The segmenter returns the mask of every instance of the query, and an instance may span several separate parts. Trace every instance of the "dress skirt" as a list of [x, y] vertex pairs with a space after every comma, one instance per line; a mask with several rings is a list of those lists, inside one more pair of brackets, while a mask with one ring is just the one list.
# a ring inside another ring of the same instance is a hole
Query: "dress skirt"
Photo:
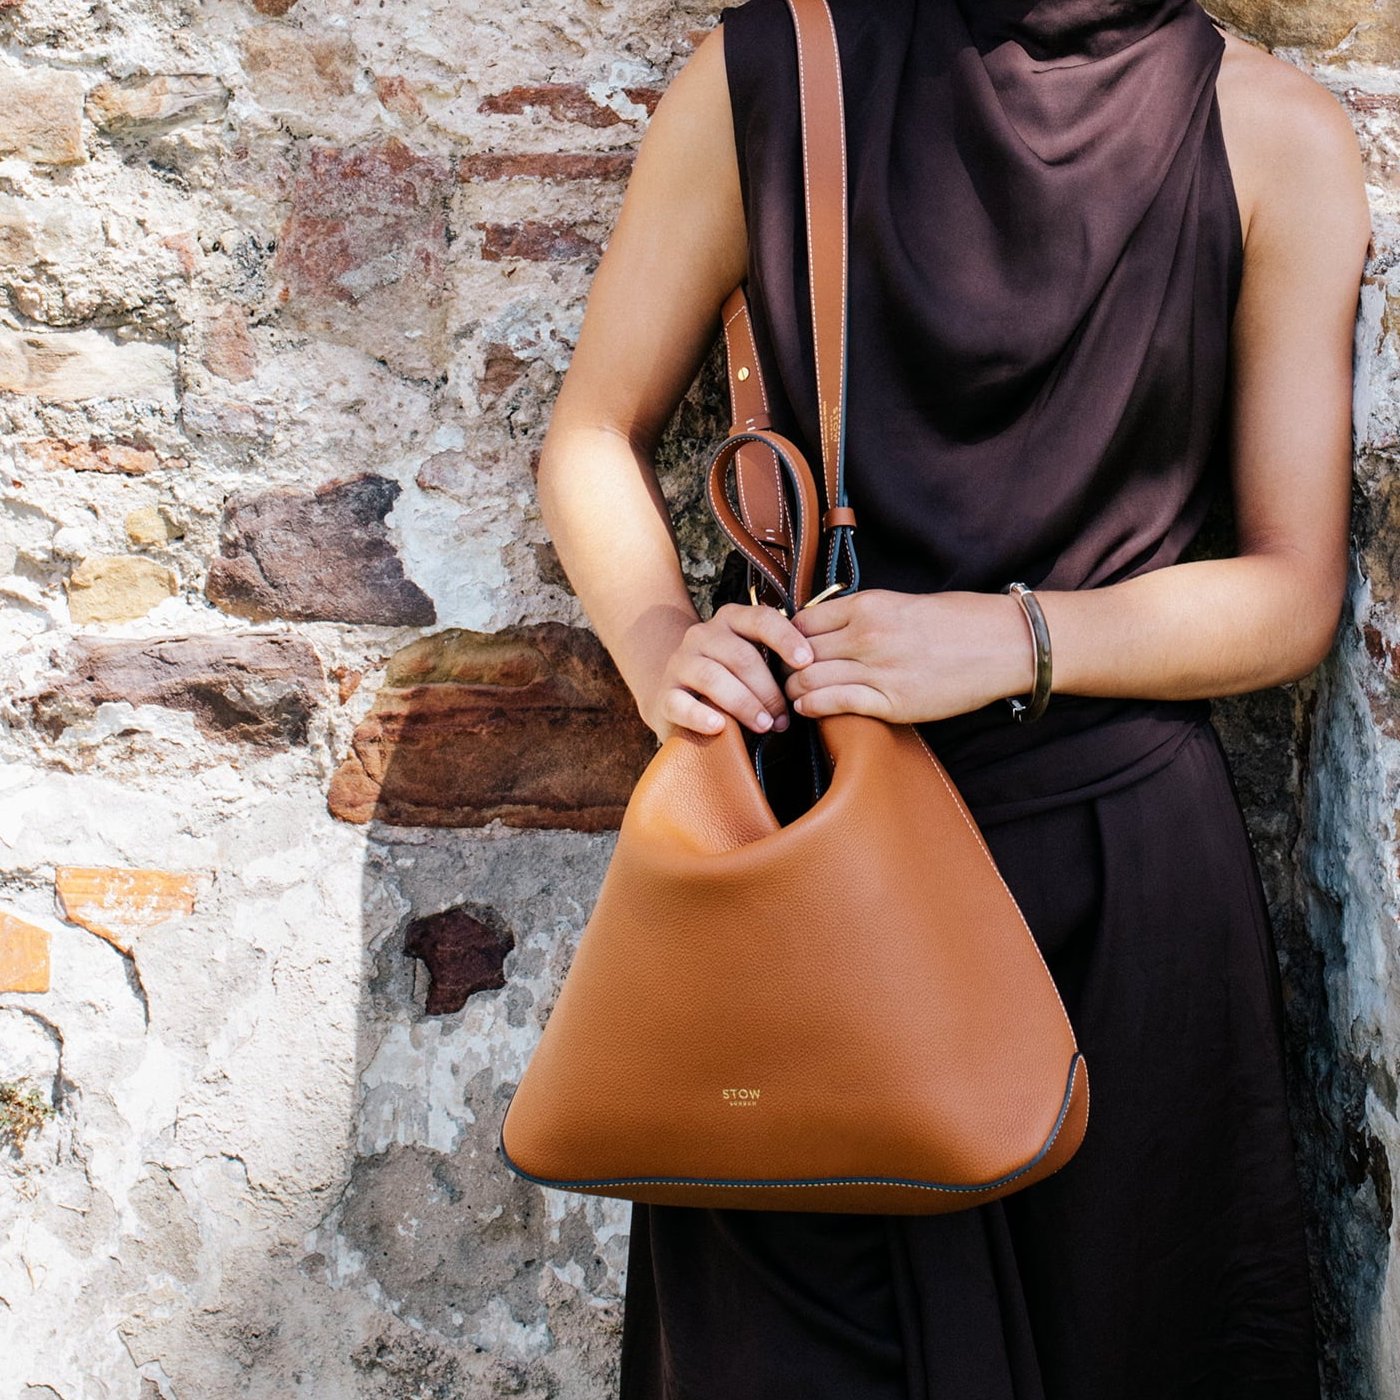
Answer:
[[620, 1400], [1267, 1400], [1316, 1400], [1320, 1390], [1301, 1200], [1285, 1097], [1280, 979], [1267, 906], [1229, 763], [1211, 718], [1167, 719], [1151, 753], [1076, 790], [1051, 776], [1040, 799], [1011, 765], [955, 777], [1045, 957], [1090, 1068], [1089, 1129], [1077, 1154], [1056, 1175], [991, 1203], [946, 1215], [892, 1216], [633, 1205], [623, 1332]]

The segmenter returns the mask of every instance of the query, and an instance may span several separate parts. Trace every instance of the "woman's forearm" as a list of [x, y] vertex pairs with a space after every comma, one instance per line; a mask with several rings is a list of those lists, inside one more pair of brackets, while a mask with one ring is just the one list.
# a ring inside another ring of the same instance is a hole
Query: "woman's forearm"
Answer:
[[[1070, 694], [1181, 699], [1251, 692], [1294, 680], [1312, 671], [1332, 645], [1341, 598], [1342, 579], [1322, 579], [1285, 550], [1177, 563], [1104, 587], [1071, 590], [1037, 589], [1052, 640], [1052, 690]], [[663, 669], [688, 628], [700, 620], [680, 568], [674, 529], [649, 455], [613, 428], [555, 425], [547, 437], [539, 465], [538, 494], [542, 516], [570, 583], [648, 723]], [[993, 647], [1006, 660], [988, 689], [1000, 697], [1030, 690], [1030, 633], [1014, 598], [999, 598], [1005, 647]], [[982, 666], [992, 636], [979, 627]]]
[[613, 660], [637, 703], [639, 714], [647, 720], [663, 667], [687, 629], [699, 619], [680, 568], [675, 536], [651, 460], [622, 434], [608, 428], [552, 427], [540, 456], [537, 485], [541, 514], [565, 572], [593, 628]]
[[1295, 680], [1313, 671], [1331, 647], [1341, 604], [1342, 579], [1320, 579], [1287, 552], [1282, 551], [1176, 563], [1101, 588], [1038, 591], [1051, 639], [1053, 690], [1083, 695], [1184, 699], [1250, 692]]

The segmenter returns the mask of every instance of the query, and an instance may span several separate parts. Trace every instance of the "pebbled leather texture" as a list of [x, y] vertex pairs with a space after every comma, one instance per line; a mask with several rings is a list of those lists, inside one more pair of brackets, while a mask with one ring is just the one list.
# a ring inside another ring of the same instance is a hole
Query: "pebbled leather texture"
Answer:
[[[808, 720], [827, 762], [802, 811], [776, 816], [755, 769], [746, 730], [731, 716], [717, 735], [677, 729], [659, 748], [630, 797], [610, 864], [561, 991], [502, 1122], [498, 1151], [510, 1170], [543, 1186], [659, 1204], [787, 1210], [920, 1214], [960, 1210], [1023, 1188], [1062, 1168], [1083, 1141], [1089, 1114], [1088, 1070], [1049, 969], [963, 798], [916, 727], [846, 712]], [[854, 513], [841, 500], [839, 471], [844, 385], [844, 153], [839, 140], [839, 68], [827, 0], [791, 0], [801, 57], [808, 210], [817, 294], [824, 495], [799, 446], [771, 429], [742, 286], [726, 299], [723, 315], [733, 422], [706, 475], [709, 504], [767, 598], [790, 612], [814, 595], [820, 538], [854, 530]], [[726, 492], [731, 469], [739, 485], [737, 510]]]

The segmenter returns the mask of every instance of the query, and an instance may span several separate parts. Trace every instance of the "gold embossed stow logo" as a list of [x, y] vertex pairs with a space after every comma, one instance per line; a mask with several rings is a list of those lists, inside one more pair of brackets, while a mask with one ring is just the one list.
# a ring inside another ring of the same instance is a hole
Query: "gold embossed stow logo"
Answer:
[[761, 1091], [756, 1088], [726, 1088], [721, 1091], [725, 1103], [731, 1106], [753, 1107], [758, 1105]]

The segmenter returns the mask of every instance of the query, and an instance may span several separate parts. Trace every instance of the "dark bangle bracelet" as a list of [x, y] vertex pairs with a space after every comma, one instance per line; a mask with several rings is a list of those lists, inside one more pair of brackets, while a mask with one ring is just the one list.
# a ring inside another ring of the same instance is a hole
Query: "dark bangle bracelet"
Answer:
[[1051, 690], [1051, 651], [1048, 627], [1040, 604], [1033, 591], [1024, 582], [1016, 581], [1006, 585], [1001, 591], [1016, 596], [1029, 623], [1034, 651], [1034, 676], [1033, 687], [1027, 698], [1006, 697], [1016, 719], [1021, 722], [1030, 722], [1040, 718], [1049, 702]]

